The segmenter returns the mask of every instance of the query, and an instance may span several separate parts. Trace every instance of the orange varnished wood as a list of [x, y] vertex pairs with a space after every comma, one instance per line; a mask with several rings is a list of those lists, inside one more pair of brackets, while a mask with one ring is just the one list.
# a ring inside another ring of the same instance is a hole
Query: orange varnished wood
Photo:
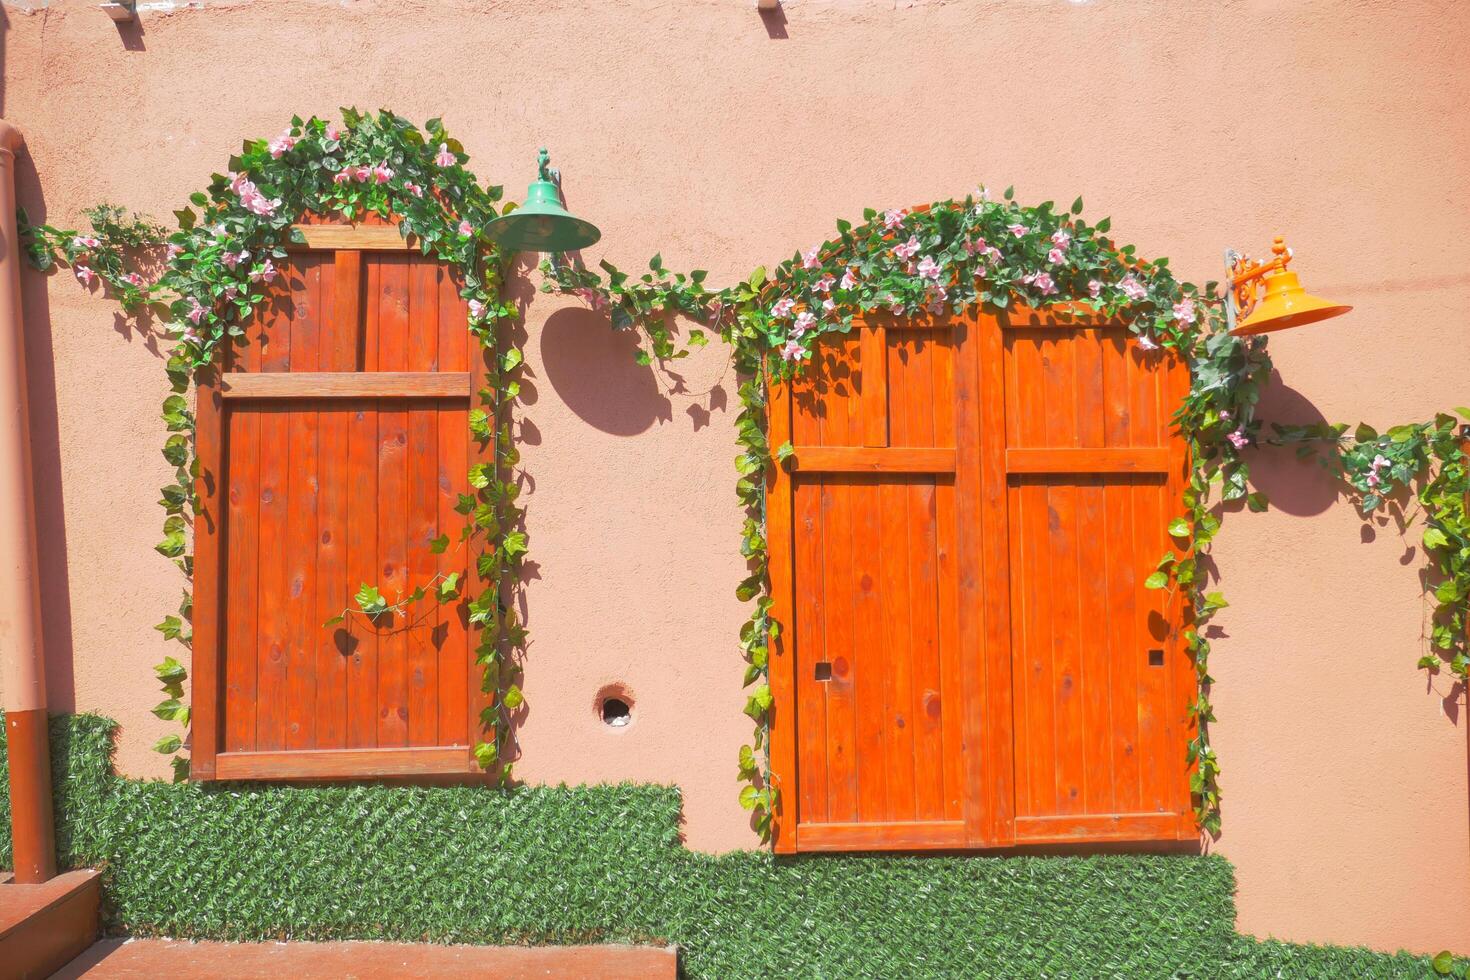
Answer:
[[[466, 519], [453, 508], [466, 486], [470, 360], [465, 306], [452, 276], [435, 260], [398, 250], [370, 253], [315, 250], [292, 252], [242, 343], [228, 351], [219, 406], [226, 508], [214, 584], [223, 604], [216, 681], [195, 670], [195, 704], [217, 692], [220, 766], [196, 769], [196, 778], [323, 778], [465, 771], [469, 764], [469, 647], [463, 606], [424, 599], [405, 616], [389, 615], [370, 623], [358, 613], [333, 626], [322, 625], [354, 604], [352, 596], [363, 583], [377, 585], [390, 604], [449, 570], [466, 570], [470, 551], [458, 538]], [[440, 533], [451, 535], [451, 548], [436, 556], [429, 544]]]
[[[772, 680], [778, 718], [794, 717], [790, 751], [774, 757], [778, 780], [796, 783], [782, 821], [794, 827], [777, 850], [916, 849], [1183, 838], [1192, 833], [1183, 760], [1193, 676], [1178, 641], [1179, 604], [1141, 585], [1167, 543], [1163, 530], [1186, 477], [1182, 442], [1166, 422], [1188, 383], [1179, 365], [1136, 351], [1121, 325], [1087, 317], [1059, 318], [1045, 310], [906, 321], [880, 317], [820, 346], [810, 376], [798, 379], [772, 426], [796, 446], [789, 468], [773, 482], [769, 507], [782, 531], [771, 551], [773, 581], [791, 590], [791, 657]], [[871, 382], [882, 336], [882, 398]], [[1165, 660], [1151, 666], [1149, 651], [1160, 649]]]
[[213, 368], [203, 373], [197, 388], [195, 416], [195, 451], [200, 473], [195, 481], [194, 548], [194, 579], [192, 617], [192, 683], [202, 696], [194, 697], [191, 709], [190, 765], [205, 779], [213, 777], [214, 759], [220, 747], [220, 657], [222, 616], [221, 585], [225, 511], [224, 462], [223, 445], [225, 420], [219, 390], [219, 370]]

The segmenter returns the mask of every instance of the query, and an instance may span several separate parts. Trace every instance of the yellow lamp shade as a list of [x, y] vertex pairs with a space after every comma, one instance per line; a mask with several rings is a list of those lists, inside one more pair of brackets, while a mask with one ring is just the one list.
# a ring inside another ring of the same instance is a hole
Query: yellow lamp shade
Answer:
[[1253, 335], [1282, 330], [1323, 320], [1343, 314], [1353, 309], [1350, 305], [1340, 305], [1306, 293], [1300, 283], [1296, 273], [1283, 269], [1264, 277], [1265, 295], [1249, 315], [1235, 326], [1231, 333], [1238, 336]]

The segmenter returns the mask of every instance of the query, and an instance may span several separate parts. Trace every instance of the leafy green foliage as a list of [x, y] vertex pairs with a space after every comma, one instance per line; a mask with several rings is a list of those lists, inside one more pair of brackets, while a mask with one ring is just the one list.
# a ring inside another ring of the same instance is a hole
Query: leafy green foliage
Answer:
[[[231, 940], [352, 939], [486, 943], [672, 942], [680, 946], [684, 974], [691, 977], [824, 976], [982, 977], [1051, 976], [1433, 976], [1430, 958], [1253, 941], [1232, 933], [1234, 871], [1218, 856], [948, 857], [828, 855], [790, 860], [752, 851], [710, 857], [680, 847], [678, 790], [654, 786], [539, 787], [489, 793], [485, 789], [376, 786], [305, 788], [243, 784], [208, 788], [115, 778], [109, 767], [114, 722], [88, 715], [53, 718], [54, 788], [62, 865], [101, 865], [110, 927], [127, 933]], [[10, 830], [0, 727], [0, 866], [9, 866]]]
[[[194, 418], [186, 396], [203, 375], [215, 370], [225, 345], [244, 341], [245, 327], [276, 276], [294, 223], [307, 213], [359, 220], [370, 214], [398, 217], [400, 231], [424, 253], [455, 266], [469, 311], [468, 330], [493, 357], [470, 426], [476, 440], [494, 444], [490, 462], [477, 463], [471, 474], [470, 537], [485, 538], [491, 559], [477, 569], [482, 587], [476, 656], [497, 706], [483, 718], [491, 743], [477, 755], [495, 765], [510, 759], [509, 693], [514, 687], [525, 645], [525, 629], [499, 621], [528, 546], [511, 469], [519, 458], [510, 436], [523, 356], [519, 349], [502, 342], [497, 325], [516, 313], [502, 294], [503, 258], [483, 236], [484, 226], [496, 216], [501, 187], [482, 187], [465, 167], [463, 147], [434, 119], [422, 130], [388, 110], [367, 114], [344, 108], [341, 126], [320, 118], [296, 119], [275, 140], [251, 139], [229, 163], [230, 174], [214, 174], [206, 191], [191, 194], [190, 205], [175, 212], [176, 232], [106, 204], [90, 211], [91, 235], [32, 223], [20, 214], [21, 236], [31, 262], [43, 271], [68, 264], [86, 287], [98, 283], [130, 313], [147, 309], [164, 324], [172, 341], [165, 367], [172, 390], [161, 410], [168, 433], [162, 453], [175, 470], [173, 481], [161, 490], [165, 534], [155, 549], [192, 575], [191, 540], [199, 462], [193, 455]], [[431, 595], [442, 603], [459, 600], [463, 573], [447, 571], [390, 602], [366, 584], [351, 607], [322, 627], [337, 627], [356, 612], [371, 622], [388, 613], [405, 616], [409, 606]], [[158, 627], [166, 637], [190, 645], [188, 595], [180, 617], [169, 616]], [[155, 707], [155, 715], [187, 724], [189, 715], [179, 692]], [[160, 752], [177, 753], [183, 739], [165, 736], [155, 744]], [[436, 539], [430, 550], [443, 554], [448, 541]], [[185, 775], [188, 765], [180, 758], [175, 771]]]
[[[1410, 494], [1419, 505], [1424, 528], [1421, 540], [1431, 573], [1425, 578], [1426, 594], [1433, 597], [1429, 650], [1418, 660], [1418, 666], [1435, 675], [1447, 666], [1458, 682], [1470, 682], [1470, 637], [1467, 633], [1466, 600], [1470, 593], [1470, 513], [1465, 509], [1470, 488], [1470, 457], [1466, 454], [1461, 422], [1449, 413], [1439, 413], [1432, 421], [1394, 426], [1381, 434], [1367, 424], [1359, 424], [1349, 436], [1346, 425], [1274, 426], [1277, 444], [1296, 446], [1299, 458], [1315, 457], [1323, 467], [1340, 479], [1354, 498], [1364, 521], [1391, 511], [1402, 528], [1411, 527], [1417, 516], [1404, 510], [1403, 503]], [[1470, 409], [1456, 409], [1462, 419], [1470, 420]]]

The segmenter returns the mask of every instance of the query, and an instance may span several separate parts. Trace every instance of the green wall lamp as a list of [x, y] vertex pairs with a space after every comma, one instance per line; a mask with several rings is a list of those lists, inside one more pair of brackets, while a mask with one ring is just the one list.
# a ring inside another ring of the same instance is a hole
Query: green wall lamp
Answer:
[[594, 225], [569, 213], [562, 202], [559, 172], [550, 168], [548, 149], [541, 148], [538, 155], [538, 179], [529, 185], [525, 203], [517, 209], [493, 220], [486, 226], [485, 234], [506, 252], [548, 252], [557, 253], [577, 250], [596, 243], [600, 238], [600, 230]]

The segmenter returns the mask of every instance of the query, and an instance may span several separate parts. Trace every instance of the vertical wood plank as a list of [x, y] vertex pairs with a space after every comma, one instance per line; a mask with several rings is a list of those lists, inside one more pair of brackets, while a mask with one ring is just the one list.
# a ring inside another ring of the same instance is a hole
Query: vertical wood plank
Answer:
[[[260, 412], [237, 407], [227, 413], [229, 450], [226, 585], [226, 644], [225, 648], [224, 751], [249, 751], [255, 747], [257, 634], [259, 503], [261, 498], [259, 476]], [[257, 368], [259, 361], [259, 345], [251, 344]]]
[[[956, 647], [960, 654], [959, 686], [948, 697], [948, 712], [959, 715], [964, 779], [962, 803], [967, 839], [975, 847], [995, 842], [993, 787], [985, 783], [990, 765], [986, 715], [991, 709], [986, 688], [994, 655], [988, 634], [993, 625], [994, 599], [987, 599], [990, 575], [986, 551], [989, 528], [983, 512], [994, 503], [983, 495], [983, 480], [989, 477], [981, 433], [987, 401], [1004, 396], [1003, 385], [992, 392], [985, 387], [992, 379], [981, 375], [981, 355], [992, 330], [1000, 337], [993, 318], [969, 316], [956, 319], [952, 350], [956, 468], [953, 487], [956, 630]], [[1006, 477], [1000, 473], [1002, 490]]]
[[[853, 645], [853, 691], [855, 738], [855, 763], [858, 775], [857, 816], [862, 821], [882, 821], [889, 818], [888, 796], [890, 771], [895, 762], [885, 747], [885, 733], [891, 725], [885, 696], [894, 657], [900, 653], [887, 644], [883, 626], [885, 592], [882, 582], [881, 543], [882, 488], [877, 477], [853, 475], [845, 479], [843, 490], [851, 495], [853, 528], [852, 571], [854, 590], [851, 600]], [[848, 607], [834, 602], [834, 608], [841, 610]]]
[[858, 369], [861, 373], [860, 411], [861, 421], [861, 446], [882, 447], [889, 445], [889, 400], [887, 369], [888, 347], [885, 328], [881, 325], [865, 323], [860, 327], [860, 347]]
[[[318, 413], [308, 402], [291, 406], [288, 445], [283, 449], [288, 455], [286, 557], [287, 573], [286, 694], [286, 748], [315, 748], [317, 637], [322, 633], [321, 620], [316, 619], [315, 569], [319, 479], [318, 456]], [[299, 263], [293, 262], [290, 370], [299, 373], [319, 369], [321, 320], [320, 313], [322, 259], [316, 255], [306, 255]]]
[[[910, 585], [911, 648], [913, 652], [909, 714], [913, 745], [915, 815], [918, 820], [941, 819], [944, 814], [944, 769], [939, 649], [936, 486], [934, 477], [926, 476], [907, 480], [908, 578]], [[936, 445], [935, 408], [936, 381], [933, 368], [937, 332], [916, 333], [917, 343], [905, 379], [905, 434], [909, 445]]]
[[[825, 683], [827, 726], [828, 819], [835, 821], [857, 820], [856, 712], [854, 684], [853, 599], [854, 595], [853, 558], [852, 483], [828, 478], [823, 478], [823, 582], [829, 599], [825, 604], [825, 655], [831, 666], [831, 679]], [[842, 385], [832, 386], [839, 404], [831, 404], [824, 420], [824, 443], [832, 445], [853, 445], [861, 439], [857, 398], [841, 395]], [[844, 361], [851, 369], [856, 346], [851, 340], [843, 344]]]
[[800, 823], [825, 822], [828, 818], [828, 800], [826, 686], [831, 682], [815, 680], [816, 663], [827, 660], [825, 627], [824, 511], [825, 494], [820, 477], [805, 477], [793, 481], [794, 619], [797, 712], [796, 721], [798, 805], [797, 816]]
[[[431, 588], [439, 561], [430, 548], [438, 533], [438, 412], [432, 403], [410, 402], [408, 407], [407, 588]], [[440, 621], [438, 602], [431, 594], [411, 608], [403, 629], [407, 652], [408, 744], [431, 745], [438, 743], [438, 652], [435, 643]], [[407, 268], [409, 297], [407, 371], [437, 371], [439, 324], [437, 262], [413, 255]]]
[[[353, 402], [349, 410], [347, 555], [348, 587], [354, 593], [363, 585], [379, 581], [378, 548], [378, 403], [374, 401]], [[348, 619], [347, 710], [349, 747], [365, 748], [378, 746], [378, 629], [357, 615]], [[376, 256], [365, 256], [361, 263], [364, 283], [361, 318], [354, 326], [359, 337], [360, 361], [363, 371], [379, 371], [377, 336], [380, 305], [381, 267]]]
[[211, 780], [220, 737], [220, 672], [221, 576], [222, 572], [221, 545], [225, 531], [224, 485], [223, 408], [219, 390], [217, 366], [202, 374], [197, 387], [195, 449], [200, 469], [195, 483], [194, 548], [194, 574], [191, 659], [191, 777]]
[[[382, 399], [378, 406], [378, 580], [382, 594], [390, 604], [401, 600], [411, 589], [408, 579], [408, 473], [407, 462], [408, 420], [403, 401]], [[406, 632], [403, 619], [395, 614], [378, 633], [378, 743], [380, 747], [408, 745], [408, 689]], [[406, 256], [385, 253], [378, 259], [380, 282], [378, 292], [377, 338], [379, 371], [407, 371], [408, 349], [408, 266]]]
[[[467, 559], [470, 551], [463, 537], [468, 518], [456, 511], [459, 494], [467, 492], [468, 442], [467, 402], [457, 399], [447, 399], [437, 402], [437, 480], [439, 533], [450, 537], [449, 547], [438, 558], [436, 569], [440, 574], [459, 573], [461, 600], [441, 607], [436, 641], [438, 649], [438, 681], [439, 745], [466, 745], [469, 731], [467, 683], [470, 653], [467, 642]], [[459, 310], [457, 288], [447, 268], [440, 266], [436, 271], [439, 327], [438, 354], [441, 371], [468, 371], [470, 339], [466, 322]]]
[[[273, 404], [260, 409], [259, 583], [257, 620], [256, 749], [267, 750], [284, 748], [286, 731], [287, 611], [286, 598], [289, 591], [287, 556], [287, 517], [290, 414], [287, 405]], [[289, 370], [292, 308], [290, 279], [299, 273], [294, 261], [287, 264], [262, 303], [264, 318], [260, 369], [266, 373]]]
[[[793, 507], [791, 477], [785, 467], [773, 459], [767, 473], [766, 514], [767, 555], [772, 603], [770, 613], [773, 625], [768, 638], [767, 671], [773, 701], [768, 748], [773, 783], [779, 794], [779, 804], [772, 816], [773, 845], [777, 853], [794, 853], [797, 846], [799, 793], [796, 772], [796, 681], [793, 652], [796, 639], [793, 588]], [[768, 428], [771, 445], [779, 446], [791, 439], [792, 419], [791, 386], [782, 382], [767, 385]]]
[[[962, 682], [964, 657], [959, 636], [958, 582], [962, 570], [957, 537], [954, 477], [937, 480], [934, 493], [936, 539], [935, 543], [937, 627], [939, 689], [937, 700], [941, 725], [944, 801], [943, 819], [964, 819], [965, 770], [964, 717], [967, 710]], [[943, 332], [932, 361], [935, 445], [952, 446], [956, 443], [954, 347], [954, 328]], [[981, 651], [976, 647], [970, 659], [977, 659]], [[925, 705], [925, 712], [933, 713], [932, 702]], [[971, 711], [979, 710], [977, 704], [969, 706]]]

